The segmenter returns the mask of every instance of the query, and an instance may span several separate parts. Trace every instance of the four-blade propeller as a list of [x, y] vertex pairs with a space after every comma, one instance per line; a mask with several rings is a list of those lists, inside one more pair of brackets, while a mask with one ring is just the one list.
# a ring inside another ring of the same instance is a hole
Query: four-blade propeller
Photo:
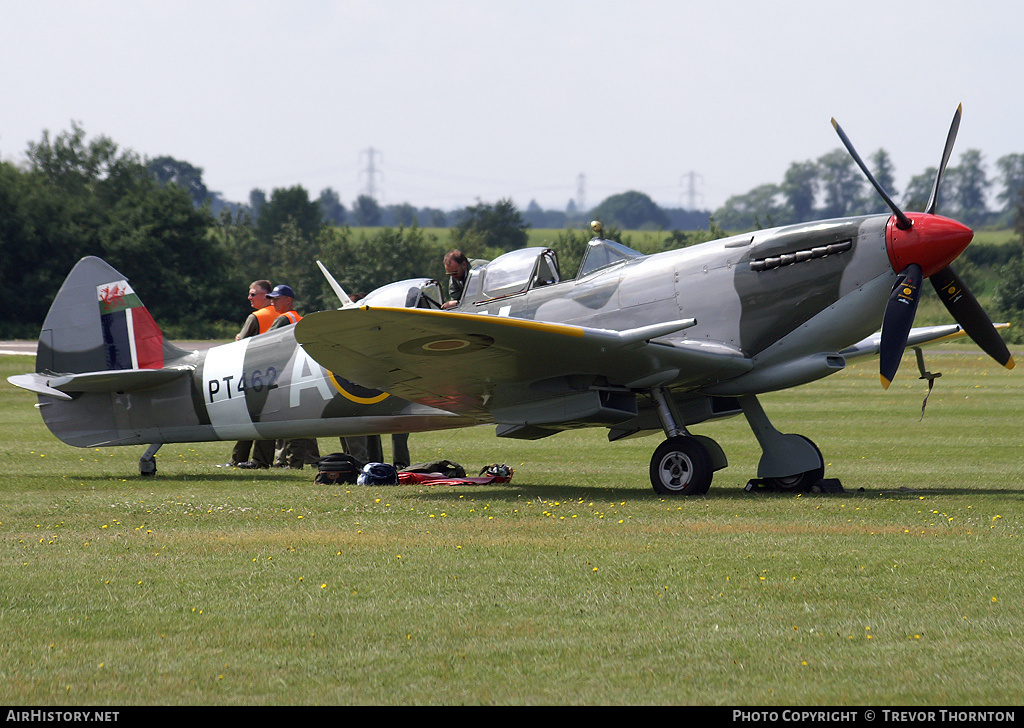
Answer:
[[970, 242], [974, 234], [962, 224], [935, 215], [941, 180], [952, 152], [963, 109], [958, 106], [949, 131], [941, 160], [924, 214], [905, 214], [892, 200], [870, 172], [835, 119], [831, 121], [847, 150], [894, 215], [886, 238], [890, 256], [898, 275], [884, 313], [881, 333], [880, 356], [880, 378], [883, 386], [887, 389], [898, 369], [916, 313], [923, 277], [928, 277], [943, 303], [956, 321], [981, 349], [1007, 369], [1014, 368], [1014, 360], [986, 313], [949, 264]]

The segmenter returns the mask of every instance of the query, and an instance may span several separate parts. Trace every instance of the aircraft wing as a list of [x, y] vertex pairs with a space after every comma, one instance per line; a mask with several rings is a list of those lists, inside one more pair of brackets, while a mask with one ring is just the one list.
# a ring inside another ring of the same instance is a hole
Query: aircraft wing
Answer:
[[739, 351], [719, 343], [663, 339], [696, 324], [692, 318], [619, 331], [487, 315], [420, 309], [365, 306], [317, 313], [304, 317], [296, 326], [295, 337], [316, 362], [352, 382], [452, 412], [479, 416], [530, 401], [553, 399], [588, 389], [646, 388], [659, 385], [688, 386], [730, 378], [749, 371], [752, 363]]
[[[915, 328], [911, 329], [906, 346], [911, 347], [933, 344], [967, 335], [963, 328], [956, 324], [950, 324]], [[878, 355], [880, 350], [880, 333], [876, 333], [839, 352], [848, 360], [869, 356]], [[1009, 328], [1009, 323], [999, 323], [994, 325], [996, 329]]]

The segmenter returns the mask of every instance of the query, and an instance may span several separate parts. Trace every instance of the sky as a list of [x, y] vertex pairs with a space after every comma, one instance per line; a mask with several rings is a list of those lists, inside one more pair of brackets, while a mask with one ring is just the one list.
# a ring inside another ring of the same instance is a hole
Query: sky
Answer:
[[885, 147], [895, 167], [898, 193], [911, 177], [937, 165], [953, 113], [961, 102], [964, 116], [951, 164], [967, 149], [980, 149], [991, 177], [999, 156], [1024, 152], [1024, 4], [1016, 0], [844, 0], [289, 0], [40, 0], [0, 0], [0, 159], [22, 164], [28, 144], [80, 124], [90, 138], [103, 135], [146, 158], [167, 155], [203, 168], [206, 186], [232, 201], [245, 202], [253, 188], [305, 187], [313, 198], [332, 187], [346, 206], [371, 189], [379, 203], [450, 209], [510, 198], [523, 210], [534, 200], [545, 209], [563, 210], [571, 199], [589, 209], [611, 194], [641, 190], [662, 206], [713, 209], [763, 183], [780, 183], [790, 163], [818, 158], [842, 145], [829, 121], [835, 116], [864, 158]]

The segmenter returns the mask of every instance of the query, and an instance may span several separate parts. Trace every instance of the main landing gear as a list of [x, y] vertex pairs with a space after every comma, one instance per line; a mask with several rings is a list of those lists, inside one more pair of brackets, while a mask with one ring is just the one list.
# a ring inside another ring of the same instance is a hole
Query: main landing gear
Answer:
[[[659, 388], [650, 392], [668, 438], [655, 451], [650, 464], [650, 479], [655, 492], [662, 495], [701, 495], [708, 492], [714, 472], [727, 466], [727, 460], [720, 446], [708, 437], [690, 435], [681, 424], [675, 405], [668, 392]], [[803, 435], [781, 433], [772, 426], [756, 397], [750, 395], [738, 398], [741, 408], [763, 452], [758, 468], [758, 484], [768, 489], [795, 492], [809, 491], [823, 481], [824, 461], [818, 447]]]
[[654, 491], [662, 495], [701, 495], [707, 493], [713, 477], [713, 467], [708, 451], [697, 438], [689, 435], [677, 435], [668, 438], [656, 450], [650, 463], [650, 476]]
[[783, 434], [773, 427], [755, 396], [749, 395], [738, 398], [749, 425], [762, 449], [762, 457], [758, 466], [758, 476], [760, 483], [770, 489], [795, 492], [809, 491], [823, 480], [824, 473], [824, 460], [818, 447], [808, 438], [797, 434]]
[[707, 437], [690, 435], [680, 423], [681, 419], [670, 394], [664, 388], [656, 388], [650, 392], [657, 409], [659, 417], [668, 438], [656, 450], [650, 462], [650, 479], [655, 492], [662, 495], [702, 495], [708, 492], [714, 472], [727, 466], [727, 460], [719, 444]]

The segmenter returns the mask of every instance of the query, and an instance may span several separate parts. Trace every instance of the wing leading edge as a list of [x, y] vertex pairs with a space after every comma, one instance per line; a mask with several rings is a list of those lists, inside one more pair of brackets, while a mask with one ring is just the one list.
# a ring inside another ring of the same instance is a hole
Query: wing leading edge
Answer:
[[[906, 346], [909, 347], [929, 345], [964, 336], [967, 334], [959, 324], [949, 324], [914, 328], [910, 330]], [[839, 352], [846, 360], [879, 355], [881, 342], [881, 333], [876, 333]], [[993, 325], [997, 329], [1010, 328], [1008, 323], [998, 323]]]
[[588, 389], [640, 389], [658, 385], [691, 386], [730, 378], [751, 370], [750, 360], [737, 350], [720, 344], [662, 339], [696, 324], [693, 318], [619, 331], [504, 317], [431, 310], [363, 306], [357, 309], [319, 312], [303, 318], [296, 327], [296, 338], [316, 362], [362, 386], [385, 390], [397, 396], [453, 412], [479, 416], [529, 400], [552, 398]]

